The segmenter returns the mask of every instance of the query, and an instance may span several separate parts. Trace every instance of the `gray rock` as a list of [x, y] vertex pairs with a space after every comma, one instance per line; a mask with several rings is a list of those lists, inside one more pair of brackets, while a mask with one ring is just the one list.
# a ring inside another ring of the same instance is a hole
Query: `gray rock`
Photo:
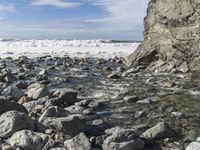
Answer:
[[28, 87], [28, 89], [27, 93], [28, 97], [32, 98], [36, 100], [46, 96], [49, 96], [50, 94], [47, 88], [44, 86], [40, 84], [36, 83], [33, 84]]
[[69, 111], [66, 110], [62, 108], [55, 106], [50, 106], [52, 107], [47, 108], [41, 116], [40, 115], [39, 121], [41, 122], [45, 122], [46, 119], [51, 118], [66, 117], [70, 114]]
[[148, 139], [158, 140], [160, 139], [171, 138], [176, 136], [176, 132], [166, 123], [164, 122], [160, 122], [162, 123], [159, 123], [155, 126], [149, 129], [142, 134], [142, 136]]
[[64, 142], [64, 144], [67, 148], [69, 150], [91, 150], [91, 145], [89, 140], [84, 133], [80, 133], [80, 134], [71, 139]]
[[25, 107], [24, 106], [17, 103], [8, 101], [3, 99], [0, 99], [0, 114], [4, 113], [8, 111], [13, 111], [11, 110], [16, 111], [17, 111], [25, 113], [28, 113]]
[[186, 150], [200, 150], [200, 142], [193, 142], [189, 144], [186, 148]]
[[[192, 71], [196, 70], [200, 70], [200, 59], [199, 42], [200, 38], [199, 33], [199, 15], [200, 11], [199, 7], [200, 3], [198, 0], [183, 0], [179, 1], [171, 0], [151, 0], [148, 6], [147, 17], [145, 17], [144, 24], [145, 31], [144, 34], [144, 41], [133, 54], [128, 57], [127, 64], [132, 66], [136, 66], [141, 65], [145, 66], [149, 69], [159, 72], [166, 72], [173, 71], [174, 68], [179, 70], [182, 72]], [[158, 65], [157, 61], [162, 61], [166, 63]]]
[[75, 104], [76, 101], [77, 103], [77, 98], [78, 92], [75, 91], [71, 89], [63, 88], [65, 89], [60, 89], [56, 90], [53, 94], [53, 96], [56, 96], [60, 98], [63, 102], [64, 104], [65, 102], [66, 106], [70, 106]]
[[27, 115], [23, 113], [15, 111], [10, 111], [5, 113], [0, 116], [0, 137], [3, 138], [7, 138], [11, 136], [16, 132], [24, 129], [33, 129], [34, 127], [34, 121]]
[[139, 135], [137, 131], [133, 129], [117, 129], [112, 135], [106, 138], [103, 144], [103, 150], [143, 150], [145, 145], [145, 144], [139, 137]]
[[70, 115], [66, 117], [54, 118], [49, 118], [44, 121], [43, 124], [48, 127], [64, 134], [64, 135], [72, 137], [80, 133], [80, 132], [84, 132], [85, 130], [85, 124], [87, 120], [86, 118], [80, 115]]
[[11, 86], [7, 87], [7, 88], [3, 90], [2, 95], [3, 95], [7, 98], [8, 97], [16, 101], [17, 101], [22, 97], [26, 94], [25, 93], [15, 86]]
[[9, 142], [13, 149], [21, 148], [25, 150], [47, 150], [54, 145], [54, 141], [52, 140], [51, 140], [49, 136], [42, 133], [39, 133], [33, 132], [29, 130], [23, 130], [18, 132], [17, 132], [14, 134], [12, 136], [9, 141]]
[[54, 147], [52, 148], [48, 149], [50, 150], [69, 150], [67, 148], [63, 147]]
[[83, 114], [84, 108], [80, 106], [79, 106], [74, 105], [70, 106], [64, 109], [66, 110], [73, 114]]

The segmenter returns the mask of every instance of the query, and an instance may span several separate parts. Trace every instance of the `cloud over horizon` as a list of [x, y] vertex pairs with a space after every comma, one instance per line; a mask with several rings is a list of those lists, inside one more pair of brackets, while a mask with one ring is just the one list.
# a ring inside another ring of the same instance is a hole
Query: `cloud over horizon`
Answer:
[[72, 39], [70, 38], [83, 39], [99, 38], [104, 39], [142, 39], [143, 23], [143, 19], [146, 14], [147, 1], [145, 0], [86, 0], [78, 0], [74, 1], [68, 0], [30, 0], [32, 1], [25, 0], [13, 1], [16, 3], [10, 3], [14, 0], [8, 0], [9, 4], [6, 0], [2, 0], [5, 2], [0, 5], [0, 12], [7, 13], [14, 12], [19, 12], [11, 15], [7, 14], [6, 17], [0, 14], [0, 22], [4, 30], [0, 31], [0, 37], [23, 38], [65, 38]]

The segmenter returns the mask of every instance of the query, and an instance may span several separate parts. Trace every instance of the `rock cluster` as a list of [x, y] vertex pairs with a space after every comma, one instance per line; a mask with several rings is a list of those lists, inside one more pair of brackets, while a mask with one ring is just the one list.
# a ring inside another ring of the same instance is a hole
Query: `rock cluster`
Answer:
[[128, 65], [135, 66], [141, 65], [150, 70], [160, 72], [177, 72], [199, 71], [200, 69], [200, 34], [200, 2], [197, 0], [150, 0], [148, 8], [147, 15], [144, 21], [144, 29], [145, 27], [144, 36], [144, 41], [133, 54], [129, 56], [127, 63]]

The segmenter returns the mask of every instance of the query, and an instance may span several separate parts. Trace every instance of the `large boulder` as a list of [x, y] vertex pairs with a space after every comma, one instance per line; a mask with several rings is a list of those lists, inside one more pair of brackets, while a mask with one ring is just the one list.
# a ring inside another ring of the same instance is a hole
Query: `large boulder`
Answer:
[[42, 133], [33, 132], [29, 130], [23, 130], [18, 132], [17, 132], [14, 134], [12, 136], [9, 141], [10, 144], [13, 149], [17, 149], [18, 148], [26, 150], [47, 150], [54, 145], [54, 141], [50, 139], [50, 137], [49, 136]]
[[183, 72], [200, 70], [200, 50], [199, 52], [200, 44], [200, 16], [199, 18], [200, 10], [200, 0], [182, 0], [178, 1], [174, 0], [150, 0], [147, 13], [147, 17], [145, 17], [144, 24], [145, 31], [144, 34], [144, 41], [133, 54], [128, 57], [127, 64], [133, 67], [140, 65], [144, 66], [151, 70], [161, 72], [167, 72], [175, 70], [178, 71]]
[[27, 111], [25, 107], [24, 106], [17, 103], [8, 101], [3, 99], [0, 99], [0, 114], [4, 113], [8, 111], [13, 111], [11, 110], [16, 111], [17, 111], [25, 113], [27, 113]]
[[11, 136], [16, 132], [24, 129], [33, 129], [34, 127], [34, 121], [27, 115], [23, 113], [15, 111], [10, 111], [5, 113], [0, 116], [0, 137], [3, 138], [7, 138]]

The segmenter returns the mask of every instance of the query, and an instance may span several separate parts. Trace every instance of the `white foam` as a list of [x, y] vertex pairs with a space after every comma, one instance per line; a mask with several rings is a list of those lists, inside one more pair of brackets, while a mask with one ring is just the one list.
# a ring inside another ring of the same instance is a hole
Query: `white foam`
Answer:
[[8, 57], [18, 57], [22, 55], [25, 55], [29, 57], [35, 57], [47, 55], [57, 56], [61, 56], [68, 55], [71, 57], [95, 57], [108, 58], [112, 58], [116, 56], [120, 56], [125, 57], [132, 53], [137, 47], [138, 47], [139, 43], [113, 43], [108, 40], [54, 40], [7, 40], [1, 39], [0, 42], [0, 56], [1, 58]]

